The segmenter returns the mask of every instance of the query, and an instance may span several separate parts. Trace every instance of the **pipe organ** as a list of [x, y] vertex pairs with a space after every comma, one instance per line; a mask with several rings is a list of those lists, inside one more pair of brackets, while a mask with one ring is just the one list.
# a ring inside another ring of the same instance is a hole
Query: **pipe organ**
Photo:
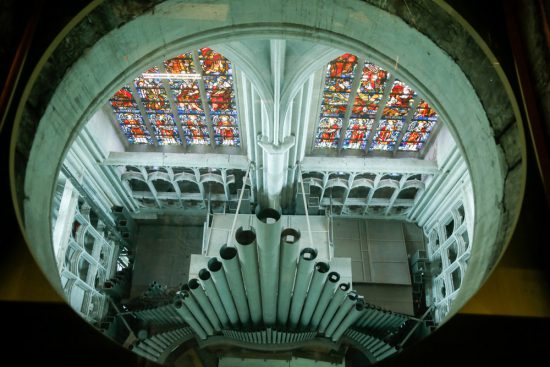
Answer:
[[[190, 269], [191, 278], [177, 293], [172, 303], [156, 310], [141, 311], [142, 316], [147, 314], [163, 325], [172, 325], [175, 320], [179, 321], [178, 330], [184, 327], [186, 340], [195, 337], [199, 345], [211, 345], [223, 340], [246, 345], [253, 349], [269, 349], [274, 347], [292, 349], [298, 343], [323, 342], [336, 350], [341, 343], [353, 345], [363, 351], [372, 361], [395, 352], [399, 349], [385, 341], [387, 335], [399, 331], [410, 318], [405, 315], [397, 314], [364, 302], [364, 298], [352, 289], [350, 269], [339, 265], [339, 258], [332, 258], [323, 243], [313, 243], [311, 233], [304, 237], [300, 229], [287, 227], [291, 220], [284, 220], [277, 210], [265, 209], [241, 222], [237, 229], [231, 228], [225, 244], [212, 245], [213, 236], [209, 235], [210, 245], [203, 254], [208, 256], [193, 256]], [[159, 362], [168, 347], [161, 333], [133, 343], [134, 350]], [[161, 315], [165, 315], [168, 320], [162, 320]], [[377, 348], [370, 352], [369, 347]], [[322, 254], [319, 259], [319, 248]]]

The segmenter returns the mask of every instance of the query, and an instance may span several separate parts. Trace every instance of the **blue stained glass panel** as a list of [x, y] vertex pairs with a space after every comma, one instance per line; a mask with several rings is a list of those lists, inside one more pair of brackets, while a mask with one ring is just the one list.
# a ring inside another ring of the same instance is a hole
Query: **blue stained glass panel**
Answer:
[[393, 150], [396, 143], [399, 137], [401, 130], [403, 126], [403, 120], [381, 120], [377, 131], [375, 136], [374, 136], [372, 144], [369, 150], [379, 150], [386, 151]]
[[152, 144], [149, 132], [146, 127], [143, 121], [142, 116], [138, 113], [127, 113], [121, 112], [115, 114], [118, 121], [122, 131], [126, 136], [128, 140], [131, 144]]
[[350, 119], [349, 124], [344, 137], [343, 148], [346, 149], [365, 149], [370, 133], [374, 119]]
[[214, 129], [214, 140], [216, 145], [233, 146], [240, 146], [240, 137], [236, 119], [234, 116], [226, 115], [217, 115], [212, 117], [212, 121]]
[[320, 121], [315, 143], [315, 147], [320, 148], [335, 148], [338, 146], [338, 142], [342, 125], [342, 118], [324, 117]]
[[178, 132], [177, 127], [171, 114], [149, 114], [148, 116], [155, 133], [159, 145], [169, 145], [182, 144], [182, 141], [180, 137]]
[[152, 144], [149, 132], [140, 113], [138, 106], [128, 86], [125, 86], [115, 93], [110, 100], [110, 103], [121, 130], [126, 137], [129, 143], [134, 144]]
[[209, 144], [210, 140], [208, 131], [208, 127], [206, 126], [205, 117], [200, 115], [180, 115], [180, 120], [182, 124], [182, 128], [184, 132], [185, 139], [188, 144], [203, 145]]

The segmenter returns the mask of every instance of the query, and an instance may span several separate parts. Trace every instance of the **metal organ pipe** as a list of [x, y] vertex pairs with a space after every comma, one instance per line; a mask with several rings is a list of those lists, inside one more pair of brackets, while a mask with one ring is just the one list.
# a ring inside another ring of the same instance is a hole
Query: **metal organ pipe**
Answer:
[[330, 265], [324, 262], [319, 262], [315, 265], [315, 269], [307, 293], [307, 297], [303, 309], [300, 320], [300, 327], [303, 328], [307, 327], [309, 324], [316, 306], [321, 295], [321, 292], [326, 281]]
[[180, 296], [183, 302], [187, 307], [191, 313], [208, 335], [214, 335], [214, 330], [212, 326], [203, 312], [200, 307], [194, 299], [187, 291], [180, 292]]
[[204, 288], [205, 292], [209, 299], [218, 318], [222, 324], [223, 328], [228, 328], [229, 320], [222, 302], [218, 293], [216, 289], [210, 273], [207, 269], [204, 268], [199, 271], [199, 278]]
[[237, 244], [237, 249], [242, 271], [242, 275], [246, 291], [246, 294], [250, 311], [250, 317], [254, 325], [260, 324], [262, 320], [261, 295], [259, 280], [258, 255], [257, 251], [256, 234], [252, 228], [239, 227], [236, 232], [235, 237]]
[[291, 295], [294, 282], [297, 265], [297, 260], [299, 255], [300, 245], [300, 239], [301, 235], [299, 231], [291, 228], [287, 228], [281, 232], [281, 254], [279, 272], [279, 285], [278, 292], [277, 315], [277, 321], [280, 325], [284, 325], [287, 323], [291, 301]]
[[331, 337], [336, 329], [352, 308], [353, 308], [357, 301], [357, 294], [352, 291], [347, 296], [342, 304], [329, 324], [326, 330], [325, 335], [327, 337]]
[[337, 310], [340, 305], [344, 300], [350, 287], [349, 283], [341, 283], [336, 290], [335, 294], [330, 301], [325, 312], [322, 316], [318, 331], [321, 333], [325, 332], [326, 328], [334, 316]]
[[223, 266], [229, 286], [231, 292], [237, 308], [237, 312], [240, 320], [243, 325], [248, 325], [250, 321], [250, 317], [247, 299], [240, 267], [238, 258], [237, 257], [237, 249], [234, 247], [228, 247], [227, 245], [223, 245], [220, 249], [220, 256], [222, 259]]
[[305, 248], [300, 253], [300, 258], [298, 264], [297, 272], [292, 297], [289, 320], [291, 328], [296, 328], [298, 324], [304, 303], [306, 296], [308, 287], [314, 267], [314, 259], [316, 258], [317, 254], [316, 250], [309, 248]]
[[195, 297], [199, 305], [204, 312], [216, 332], [221, 331], [221, 325], [220, 321], [217, 316], [212, 305], [206, 295], [198, 280], [196, 278], [192, 278], [188, 283], [190, 290], [191, 294]]
[[[354, 324], [357, 320], [363, 316], [365, 307], [362, 302], [357, 302], [353, 308], [348, 313], [337, 327], [331, 337], [334, 342], [338, 341], [340, 338], [349, 327]], [[328, 329], [327, 332], [328, 334]]]
[[239, 325], [239, 319], [236, 307], [224, 272], [222, 263], [220, 262], [214, 257], [208, 261], [208, 269], [210, 272], [216, 288], [220, 297], [223, 302], [223, 306], [232, 325], [237, 326]]
[[322, 317], [328, 305], [331, 300], [338, 283], [340, 279], [340, 275], [336, 272], [330, 272], [324, 285], [321, 294], [315, 307], [315, 310], [312, 316], [310, 327], [315, 330], [319, 325]]
[[190, 311], [187, 307], [183, 302], [183, 300], [178, 297], [175, 301], [174, 304], [177, 312], [199, 337], [199, 338], [204, 340], [208, 337], [205, 331], [202, 327], [196, 320], [193, 316]]
[[280, 237], [282, 224], [281, 215], [277, 210], [271, 208], [267, 208], [258, 212], [256, 215], [255, 225], [259, 256], [259, 272], [261, 289], [262, 311], [264, 323], [268, 326], [274, 325], [276, 321], [276, 317], [278, 282]]

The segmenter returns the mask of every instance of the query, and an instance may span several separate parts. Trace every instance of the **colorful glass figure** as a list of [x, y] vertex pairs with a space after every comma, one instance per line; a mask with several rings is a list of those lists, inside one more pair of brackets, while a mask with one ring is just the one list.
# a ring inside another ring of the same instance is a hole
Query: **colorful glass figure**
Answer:
[[209, 133], [205, 121], [205, 117], [202, 115], [180, 115], [180, 120], [182, 123], [182, 127], [187, 144], [206, 145], [210, 143]]
[[438, 117], [436, 111], [430, 107], [428, 103], [421, 99], [416, 109], [412, 120], [408, 126], [398, 149], [404, 151], [418, 151], [422, 149], [429, 137], [432, 130], [437, 122]]
[[214, 129], [214, 137], [216, 145], [235, 146], [239, 146], [240, 142], [239, 131], [236, 125], [236, 120], [234, 116], [226, 115], [217, 115], [212, 117], [212, 121]]
[[131, 144], [153, 144], [148, 130], [141, 115], [137, 104], [128, 86], [125, 86], [115, 93], [110, 102], [117, 120], [122, 131]]
[[327, 117], [323, 117], [320, 122], [315, 144], [316, 147], [323, 148], [335, 148], [338, 146], [338, 142], [340, 134], [340, 130], [342, 126], [342, 118]]
[[[338, 141], [342, 124], [342, 118], [345, 116], [349, 99], [355, 71], [357, 64], [357, 56], [349, 53], [346, 53], [333, 60], [328, 64], [325, 77], [323, 98], [321, 106], [320, 120], [315, 147], [320, 148], [334, 148], [338, 147]], [[338, 126], [338, 131], [333, 130], [335, 126]]]
[[392, 86], [390, 94], [389, 99], [385, 106], [382, 114], [383, 118], [394, 119], [401, 118], [405, 118], [409, 111], [411, 107], [412, 101], [416, 94], [409, 86], [399, 80], [395, 80]]
[[204, 75], [232, 75], [232, 71], [231, 66], [228, 60], [220, 54], [214, 51], [210, 48], [205, 47], [198, 50], [200, 63], [203, 71]]
[[403, 126], [403, 120], [400, 119], [396, 120], [381, 120], [378, 129], [371, 145], [369, 149], [372, 150], [376, 150], [389, 151], [393, 150], [396, 143], [399, 137], [401, 130]]
[[178, 132], [177, 127], [171, 114], [149, 114], [148, 116], [156, 136], [159, 145], [163, 145], [182, 144], [182, 142]]
[[351, 117], [358, 118], [374, 118], [378, 110], [380, 102], [383, 96], [386, 83], [389, 73], [383, 69], [371, 63], [366, 62], [363, 68], [361, 82], [358, 89], [352, 109]]
[[211, 118], [214, 131], [214, 141], [216, 145], [240, 146], [240, 139], [236, 116], [237, 115], [235, 97], [233, 86], [232, 68], [231, 64], [225, 57], [209, 48], [203, 48], [198, 51], [199, 60], [202, 67], [204, 84]]
[[350, 119], [350, 121], [344, 137], [343, 148], [346, 149], [365, 149], [370, 133], [374, 119]]

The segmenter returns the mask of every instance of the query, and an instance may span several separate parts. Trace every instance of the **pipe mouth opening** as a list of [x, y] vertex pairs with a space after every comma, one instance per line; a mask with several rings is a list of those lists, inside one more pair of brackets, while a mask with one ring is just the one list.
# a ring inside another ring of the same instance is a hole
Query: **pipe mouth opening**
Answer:
[[318, 262], [315, 266], [316, 270], [321, 273], [325, 273], [329, 271], [330, 267], [330, 266], [328, 263], [324, 262]]
[[222, 259], [226, 260], [230, 260], [234, 258], [237, 254], [237, 251], [235, 247], [228, 247], [225, 243], [220, 249], [220, 255]]
[[195, 290], [195, 289], [199, 288], [200, 285], [198, 280], [195, 278], [193, 278], [188, 281], [188, 285], [191, 290]]
[[253, 243], [256, 239], [256, 235], [252, 227], [239, 227], [236, 232], [235, 237], [236, 241], [241, 245], [248, 245]]
[[339, 285], [339, 289], [343, 290], [344, 291], [348, 291], [350, 288], [350, 284], [348, 283], [342, 283]]
[[300, 257], [305, 260], [310, 261], [314, 260], [315, 259], [317, 255], [317, 251], [315, 249], [311, 248], [304, 248], [300, 253]]
[[256, 214], [257, 219], [262, 222], [268, 224], [273, 224], [280, 220], [281, 216], [281, 214], [276, 210], [272, 208], [267, 208], [260, 211], [260, 212]]
[[186, 283], [185, 283], [181, 285], [180, 290], [183, 291], [189, 291], [190, 289], [188, 284]]
[[221, 261], [220, 263], [217, 258], [214, 257], [209, 260], [207, 266], [209, 271], [214, 272], [215, 272], [219, 271], [222, 267]]
[[357, 302], [355, 305], [355, 309], [358, 311], [362, 311], [365, 307], [364, 303], [360, 302]]
[[205, 281], [211, 278], [211, 275], [209, 271], [205, 268], [204, 268], [200, 270], [198, 275], [201, 280]]
[[328, 275], [328, 280], [331, 282], [335, 283], [339, 281], [340, 279], [340, 274], [336, 272], [330, 272]]
[[357, 300], [358, 296], [358, 294], [356, 292], [352, 291], [349, 294], [348, 292], [347, 298], [353, 301]]
[[281, 239], [284, 244], [293, 244], [298, 243], [301, 237], [301, 234], [299, 230], [291, 228], [285, 228], [281, 233]]
[[181, 308], [183, 306], [183, 302], [179, 297], [178, 299], [174, 301], [174, 306], [177, 308]]

